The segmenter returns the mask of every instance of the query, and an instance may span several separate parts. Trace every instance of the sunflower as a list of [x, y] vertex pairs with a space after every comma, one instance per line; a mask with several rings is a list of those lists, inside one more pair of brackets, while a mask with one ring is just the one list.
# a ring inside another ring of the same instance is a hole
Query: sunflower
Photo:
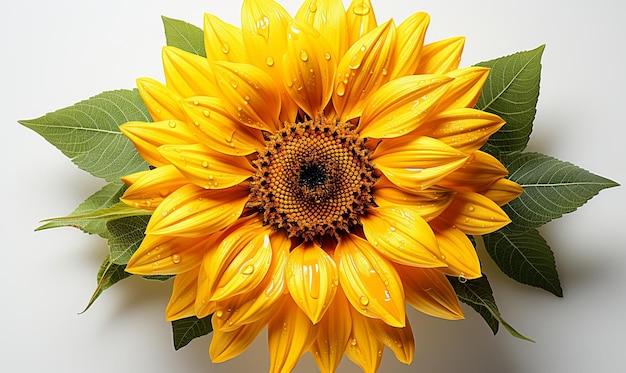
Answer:
[[152, 210], [145, 237], [125, 269], [130, 273], [146, 275], [175, 275], [172, 295], [166, 310], [167, 320], [212, 316], [213, 332], [209, 353], [215, 363], [240, 355], [267, 325], [271, 372], [291, 371], [303, 353], [310, 351], [322, 372], [334, 372], [344, 354], [368, 373], [377, 370], [386, 344], [403, 363], [410, 363], [414, 353], [414, 339], [406, 314], [406, 303], [427, 314], [451, 320], [464, 317], [448, 277], [464, 281], [482, 276], [479, 261], [468, 235], [490, 234], [510, 221], [499, 206], [521, 194], [521, 187], [505, 178], [507, 170], [496, 158], [478, 149], [505, 123], [498, 116], [473, 109], [489, 71], [481, 67], [458, 68], [465, 39], [459, 37], [423, 44], [430, 16], [415, 12], [397, 26], [392, 19], [379, 25], [369, 0], [354, 0], [346, 11], [341, 0], [311, 0], [304, 3], [293, 18], [273, 0], [243, 0], [240, 29], [208, 13], [203, 20], [206, 58], [168, 46], [163, 49], [165, 84], [149, 78], [137, 79], [139, 92], [155, 122], [128, 122], [121, 129], [152, 169], [123, 178], [129, 186], [121, 201], [137, 208]]

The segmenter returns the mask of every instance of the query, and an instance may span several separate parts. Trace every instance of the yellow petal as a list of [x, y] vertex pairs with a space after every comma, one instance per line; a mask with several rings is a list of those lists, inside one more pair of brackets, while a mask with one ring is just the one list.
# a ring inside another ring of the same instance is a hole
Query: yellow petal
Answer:
[[438, 185], [458, 191], [475, 192], [486, 190], [492, 183], [508, 174], [508, 170], [501, 164], [499, 160], [487, 153], [480, 151], [476, 151], [468, 161], [461, 167], [438, 182]]
[[384, 348], [384, 344], [378, 339], [376, 334], [372, 332], [370, 325], [370, 319], [359, 314], [355, 309], [351, 309], [352, 325], [352, 330], [349, 342], [346, 349], [345, 353], [347, 357], [361, 368], [364, 373], [375, 373], [378, 369], [382, 360]]
[[411, 364], [414, 355], [415, 347], [415, 342], [411, 327], [408, 318], [407, 318], [405, 327], [399, 328], [390, 326], [379, 320], [372, 319], [367, 321], [371, 328], [379, 340], [392, 350], [398, 361], [405, 364]]
[[319, 368], [322, 373], [329, 373], [334, 372], [340, 363], [351, 335], [352, 325], [350, 314], [351, 307], [340, 286], [327, 312], [319, 323], [317, 337], [311, 346], [311, 352]]
[[395, 27], [392, 21], [388, 21], [365, 35], [353, 45], [349, 49], [340, 61], [338, 65], [332, 101], [341, 121], [346, 121], [360, 116], [363, 110], [366, 98], [388, 81], [390, 76], [388, 71], [392, 68], [391, 62], [391, 56], [396, 39]]
[[346, 14], [342, 0], [306, 0], [301, 6], [297, 12], [295, 18], [308, 23], [320, 32], [322, 36], [330, 45], [332, 58], [340, 59], [348, 48], [348, 33], [342, 31], [347, 29]]
[[520, 185], [513, 181], [506, 179], [500, 179], [495, 182], [489, 186], [487, 190], [482, 192], [486, 197], [492, 200], [497, 204], [501, 206], [513, 200], [519, 196], [523, 193], [523, 189]]
[[194, 306], [197, 292], [198, 280], [198, 273], [201, 265], [197, 265], [187, 272], [180, 273], [175, 277], [171, 296], [166, 309], [166, 321], [172, 321], [193, 316], [195, 315]]
[[216, 250], [209, 252], [205, 260], [208, 264], [201, 269], [208, 275], [208, 285], [211, 301], [218, 301], [250, 291], [255, 288], [263, 281], [269, 270], [272, 258], [272, 251], [269, 226], [262, 226], [260, 222], [256, 221], [238, 229], [222, 240]]
[[394, 262], [411, 266], [422, 267], [439, 267], [444, 266], [435, 236], [427, 222], [419, 216], [417, 209], [407, 206], [398, 205], [387, 207], [370, 208], [365, 215], [360, 218], [366, 238], [381, 255]]
[[184, 111], [189, 119], [188, 125], [191, 132], [195, 134], [200, 142], [214, 150], [224, 154], [239, 156], [247, 155], [264, 149], [264, 142], [261, 131], [251, 127], [245, 126], [231, 116], [220, 98], [203, 96], [189, 98], [182, 101]]
[[270, 356], [270, 373], [289, 372], [294, 368], [302, 354], [307, 351], [315, 339], [317, 334], [317, 325], [312, 324], [308, 317], [293, 301], [290, 297], [286, 296], [284, 304], [277, 308], [277, 312], [268, 325], [268, 344]]
[[281, 97], [280, 118], [281, 123], [285, 121], [292, 122], [295, 118], [298, 108], [282, 87], [282, 57], [286, 50], [288, 24], [292, 19], [288, 12], [279, 4], [272, 0], [244, 0], [241, 15], [242, 30], [244, 43], [251, 63], [261, 69], [277, 83], [278, 93]]
[[161, 83], [153, 79], [147, 78], [141, 78], [136, 81], [139, 93], [151, 116], [155, 122], [177, 118], [183, 118], [182, 111], [179, 103], [180, 97], [174, 92]]
[[217, 61], [213, 65], [219, 89], [221, 93], [225, 107], [233, 118], [237, 119], [244, 125], [274, 133], [280, 125], [278, 117], [281, 107], [281, 100], [277, 86], [270, 76], [257, 67], [251, 65]]
[[154, 212], [147, 227], [146, 232], [152, 234], [197, 237], [207, 235], [228, 226], [239, 217], [248, 199], [248, 189], [236, 187], [219, 190], [206, 190], [191, 183], [178, 189], [167, 197], [157, 208]]
[[149, 171], [142, 172], [141, 174], [124, 193], [120, 200], [129, 205], [138, 208], [153, 210], [162, 202], [164, 198], [180, 187], [190, 182], [172, 165], [165, 165]]
[[421, 51], [420, 62], [416, 70], [416, 74], [445, 74], [457, 68], [460, 62], [465, 41], [465, 37], [455, 37], [431, 43], [424, 46]]
[[[274, 315], [270, 314], [256, 322], [244, 325], [235, 330], [229, 331], [224, 331], [214, 328], [211, 343], [209, 349], [209, 355], [213, 363], [218, 363], [223, 362], [238, 356], [247, 349], [257, 336], [265, 327], [268, 321]], [[213, 318], [211, 323], [215, 323], [215, 318]]]
[[163, 56], [162, 56], [166, 82], [167, 87], [174, 90], [180, 96], [185, 97], [210, 95], [215, 95], [216, 89], [215, 80], [207, 59], [203, 57], [190, 53], [186, 52], [174, 47], [167, 46], [163, 48]]
[[378, 254], [369, 242], [352, 234], [345, 234], [340, 238], [335, 252], [335, 256], [338, 266], [340, 283], [349, 301], [358, 312], [368, 317], [379, 318], [388, 324], [400, 327], [404, 326], [405, 319], [404, 293], [401, 281], [396, 271], [388, 260]]
[[321, 113], [330, 100], [336, 68], [336, 63], [331, 54], [329, 45], [317, 30], [302, 21], [294, 20], [290, 22], [288, 35], [286, 52], [283, 58], [283, 82], [289, 95], [309, 117], [314, 118]]
[[401, 137], [381, 142], [371, 157], [372, 164], [384, 174], [392, 183], [401, 188], [412, 190], [421, 190], [429, 187], [460, 167], [466, 162], [468, 156], [438, 140], [429, 137], [405, 135]]
[[352, 1], [346, 12], [347, 27], [348, 35], [348, 46], [352, 45], [365, 34], [377, 27], [377, 22], [371, 2], [368, 0], [352, 0]]
[[424, 41], [426, 31], [430, 21], [430, 17], [427, 13], [419, 12], [411, 15], [397, 27], [397, 34], [398, 36], [397, 47], [394, 54], [394, 66], [390, 76], [392, 80], [398, 77], [414, 74], [418, 66]]
[[247, 158], [227, 155], [213, 150], [201, 144], [193, 144], [189, 145], [164, 145], [157, 150], [169, 161], [187, 178], [192, 182], [201, 187], [207, 189], [222, 189], [231, 187], [239, 184], [253, 175], [254, 170]]
[[487, 141], [489, 137], [500, 129], [505, 123], [499, 116], [478, 110], [469, 108], [460, 108], [439, 113], [429, 118], [426, 123], [417, 130], [418, 133], [438, 139], [444, 142], [450, 146], [466, 153], [470, 153], [479, 149]]
[[338, 280], [337, 268], [333, 259], [320, 247], [316, 244], [311, 242], [305, 242], [296, 247], [289, 255], [286, 266], [285, 271], [287, 282], [287, 286], [291, 295], [295, 302], [309, 318], [313, 324], [317, 324], [329, 307], [336, 292]]
[[207, 242], [211, 236], [196, 238], [186, 238], [167, 236], [146, 235], [143, 239], [140, 246], [131, 257], [125, 270], [130, 273], [144, 275], [166, 275], [182, 273], [188, 271], [200, 263], [207, 249]]
[[460, 108], [473, 108], [477, 101], [482, 91], [483, 86], [489, 73], [489, 68], [475, 66], [449, 71], [446, 75], [454, 79], [454, 80], [440, 107], [450, 110]]
[[182, 144], [197, 143], [198, 139], [189, 131], [184, 123], [176, 120], [167, 120], [158, 122], [128, 122], [120, 126], [121, 132], [132, 141], [142, 158], [152, 165], [159, 167], [170, 163], [159, 153], [158, 148], [165, 144]]
[[407, 302], [412, 306], [419, 311], [432, 316], [450, 320], [456, 320], [465, 318], [462, 311], [455, 292], [446, 276], [437, 269], [425, 269], [406, 267], [398, 267], [398, 271], [405, 286], [405, 291]]
[[444, 188], [440, 188], [435, 186], [422, 190], [416, 191], [408, 191], [397, 187], [386, 178], [383, 175], [374, 186], [373, 194], [376, 204], [381, 207], [409, 206], [414, 209], [417, 214], [427, 221], [429, 221], [433, 219], [443, 212], [452, 201], [455, 193]]
[[242, 32], [239, 28], [223, 21], [214, 15], [210, 14], [205, 14], [204, 19], [204, 44], [208, 61], [216, 61], [221, 60], [235, 62], [247, 62], [248, 57], [244, 46]]
[[444, 76], [422, 75], [411, 75], [396, 79], [385, 84], [379, 89], [365, 102], [363, 112], [359, 124], [358, 131], [362, 137], [385, 138], [392, 138], [404, 135], [418, 128], [437, 106], [439, 101], [444, 95], [451, 79]]
[[494, 202], [488, 198], [478, 193], [473, 193], [459, 192], [448, 208], [441, 214], [439, 218], [444, 220], [450, 224], [454, 225], [466, 234], [479, 235], [491, 233], [499, 229], [508, 224], [510, 220], [504, 211]]
[[439, 271], [454, 277], [463, 277], [466, 279], [474, 279], [482, 276], [480, 262], [474, 246], [466, 234], [456, 227], [440, 219], [436, 219], [430, 222], [430, 223], [439, 244], [440, 251], [442, 252], [444, 260], [448, 266], [444, 268], [438, 268]]
[[215, 329], [226, 331], [234, 330], [245, 324], [255, 322], [264, 317], [269, 313], [274, 313], [274, 306], [281, 298], [284, 293], [285, 286], [284, 279], [284, 269], [291, 243], [284, 232], [275, 232], [270, 235], [272, 250], [272, 259], [270, 267], [267, 274], [260, 285], [251, 291], [243, 294], [231, 297], [222, 301], [217, 301], [213, 324]]

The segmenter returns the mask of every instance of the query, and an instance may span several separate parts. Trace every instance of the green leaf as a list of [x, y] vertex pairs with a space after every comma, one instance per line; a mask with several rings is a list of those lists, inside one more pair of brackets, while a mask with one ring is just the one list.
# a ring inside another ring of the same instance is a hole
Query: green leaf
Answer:
[[[553, 253], [545, 240], [537, 230], [533, 229], [519, 233], [511, 233], [500, 230], [482, 237], [486, 250], [497, 265], [508, 276], [521, 283], [541, 288], [562, 298], [562, 290], [559, 280]], [[476, 240], [479, 241], [481, 237]]]
[[525, 149], [531, 133], [539, 94], [539, 87], [541, 68], [541, 57], [545, 46], [543, 45], [533, 50], [522, 52], [477, 64], [479, 66], [489, 67], [491, 70], [476, 106], [478, 109], [497, 114], [505, 120], [506, 124], [488, 140], [482, 149], [496, 156], [503, 153], [519, 152]]
[[50, 220], [45, 224], [35, 230], [41, 230], [66, 226], [72, 226], [80, 229], [87, 233], [93, 234], [97, 234], [104, 238], [109, 238], [109, 233], [106, 227], [106, 219], [81, 219], [80, 215], [88, 215], [102, 209], [109, 207], [118, 202], [126, 187], [120, 180], [106, 185], [100, 190], [89, 197], [83, 202], [69, 215], [61, 220]]
[[166, 281], [176, 276], [174, 275], [142, 275], [141, 277], [148, 280], [157, 281]]
[[119, 125], [129, 121], [152, 121], [137, 91], [118, 90], [103, 93], [69, 107], [64, 108], [36, 119], [18, 121], [23, 125], [37, 132], [67, 156], [80, 168], [109, 182], [117, 181], [120, 177], [140, 171], [148, 169], [147, 163], [140, 157], [132, 143], [120, 132]]
[[116, 283], [126, 278], [131, 276], [131, 274], [125, 271], [125, 266], [115, 264], [110, 261], [109, 256], [107, 256], [101, 265], [97, 275], [97, 286], [93, 294], [84, 310], [80, 313], [86, 312], [100, 295], [107, 289]]
[[172, 324], [174, 347], [177, 350], [185, 346], [194, 339], [208, 334], [213, 331], [211, 320], [211, 315], [200, 319], [194, 316], [178, 320], [173, 321]]
[[187, 52], [206, 57], [204, 42], [204, 34], [202, 29], [183, 21], [162, 16], [164, 26], [167, 45], [175, 47]]
[[458, 297], [462, 302], [467, 304], [480, 314], [490, 327], [495, 335], [501, 323], [510, 334], [518, 338], [533, 342], [533, 340], [524, 336], [516, 330], [502, 318], [497, 306], [487, 277], [483, 273], [483, 276], [477, 279], [464, 282], [459, 281], [458, 279], [448, 278]]
[[122, 202], [119, 202], [114, 205], [91, 212], [79, 215], [72, 215], [64, 217], [52, 218], [42, 220], [45, 222], [50, 222], [57, 225], [71, 225], [74, 221], [78, 220], [86, 222], [92, 221], [95, 222], [106, 222], [117, 219], [134, 216], [142, 216], [151, 215], [153, 211], [134, 208]]
[[549, 156], [538, 153], [529, 152], [512, 155], [503, 159], [505, 165], [510, 172], [509, 179], [521, 185], [524, 190], [523, 194], [503, 207], [512, 222], [503, 229], [508, 230], [521, 231], [536, 228], [567, 213], [574, 211], [602, 190], [606, 188], [617, 186], [618, 184], [610, 180], [591, 173], [568, 162], [564, 162]]
[[132, 255], [140, 245], [145, 235], [145, 230], [150, 218], [149, 216], [131, 216], [118, 219], [112, 220], [106, 224], [111, 236], [108, 242], [110, 253], [110, 261], [115, 264], [122, 265], [126, 265]]

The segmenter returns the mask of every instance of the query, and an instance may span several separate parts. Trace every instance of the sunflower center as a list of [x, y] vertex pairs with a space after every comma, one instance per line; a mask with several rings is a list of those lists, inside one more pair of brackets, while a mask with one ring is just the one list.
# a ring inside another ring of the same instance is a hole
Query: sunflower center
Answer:
[[253, 179], [250, 202], [264, 214], [265, 223], [271, 225], [275, 230], [285, 229], [291, 237], [296, 237], [307, 240], [325, 236], [337, 236], [358, 224], [358, 217], [373, 203], [371, 193], [376, 178], [369, 160], [369, 152], [362, 140], [352, 129], [349, 124], [331, 122], [322, 117], [315, 120], [299, 123], [286, 124], [284, 128], [267, 140], [265, 152], [254, 162], [257, 169]]

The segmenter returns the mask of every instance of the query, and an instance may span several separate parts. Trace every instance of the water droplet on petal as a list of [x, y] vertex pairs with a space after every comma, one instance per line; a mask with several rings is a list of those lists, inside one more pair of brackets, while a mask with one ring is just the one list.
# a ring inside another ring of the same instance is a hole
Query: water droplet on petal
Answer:
[[351, 59], [349, 64], [348, 67], [353, 70], [357, 69], [360, 67], [364, 57], [365, 57], [365, 53], [367, 49], [365, 45], [363, 45], [356, 53]]
[[181, 262], [181, 258], [180, 255], [176, 254], [175, 254], [173, 255], [172, 255], [171, 259], [174, 264], [179, 264]]
[[465, 276], [463, 272], [458, 276], [458, 281], [463, 284], [467, 282], [467, 278]]
[[201, 165], [203, 166], [201, 167], [208, 168], [209, 164], [205, 159], [204, 161], [202, 161]]
[[171, 119], [168, 123], [168, 126], [171, 128], [175, 128], [176, 126], [176, 122], [172, 120]]
[[304, 50], [300, 50], [300, 59], [304, 62], [308, 61], [309, 55], [308, 57], [308, 53]]
[[228, 54], [230, 50], [230, 47], [228, 43], [227, 42], [223, 42], [221, 45], [221, 50], [224, 54]]
[[217, 310], [215, 313], [216, 317], [221, 318], [223, 315], [223, 310], [219, 309], [221, 310]]
[[209, 116], [210, 118], [210, 114], [211, 114], [209, 110], [207, 109], [203, 109], [202, 112], [203, 115], [208, 118]]
[[270, 56], [268, 56], [265, 61], [266, 65], [269, 65], [267, 66], [272, 67], [274, 64], [274, 59]]
[[344, 96], [346, 89], [346, 83], [345, 83], [342, 81], [337, 85], [336, 90], [336, 94], [341, 97]]
[[368, 306], [369, 304], [369, 300], [367, 296], [363, 295], [362, 295], [359, 300], [360, 304], [363, 306]]
[[360, 16], [364, 16], [368, 14], [369, 14], [370, 10], [369, 6], [367, 4], [363, 3], [359, 4], [357, 4], [353, 9], [353, 13], [356, 15]]
[[308, 8], [311, 13], [315, 13], [317, 10], [318, 9], [315, 1], [312, 1]]
[[469, 205], [471, 206], [468, 206], [468, 210], [469, 212], [473, 212], [475, 211], [475, 207], [473, 205]]
[[255, 269], [253, 265], [247, 265], [242, 271], [241, 273], [245, 275], [249, 275], [253, 274]]

